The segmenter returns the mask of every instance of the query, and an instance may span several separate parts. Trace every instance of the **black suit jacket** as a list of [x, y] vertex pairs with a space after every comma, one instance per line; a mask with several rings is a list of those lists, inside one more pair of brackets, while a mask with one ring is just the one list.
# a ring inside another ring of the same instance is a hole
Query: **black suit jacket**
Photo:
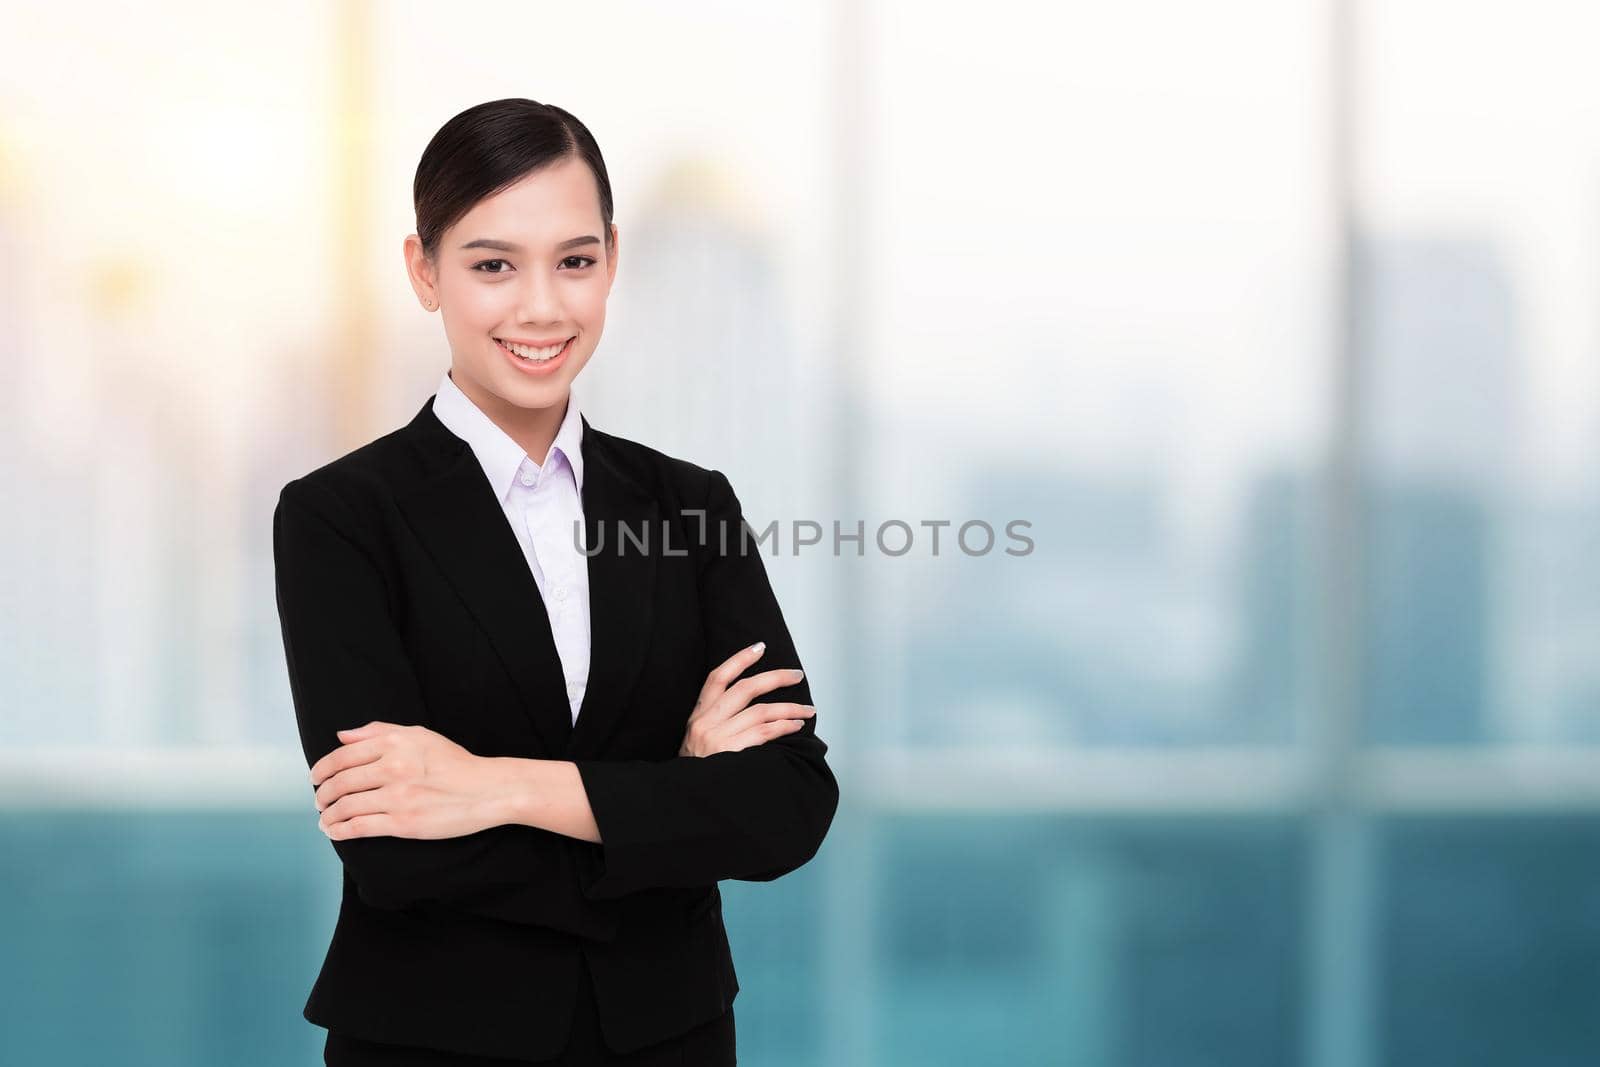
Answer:
[[[332, 842], [344, 868], [342, 904], [331, 944], [303, 1013], [314, 1024], [362, 1038], [501, 1057], [550, 1058], [567, 1045], [581, 952], [587, 959], [606, 1043], [625, 1052], [684, 1032], [726, 1011], [739, 988], [721, 915], [719, 879], [770, 881], [804, 864], [817, 852], [835, 813], [839, 793], [812, 716], [799, 730], [756, 746], [697, 759], [676, 754], [706, 673], [738, 649], [764, 639], [767, 652], [745, 675], [801, 664], [748, 527], [726, 476], [582, 423], [592, 654], [588, 688], [574, 725], [546, 608], [514, 536], [471, 448], [437, 420], [431, 397], [409, 424], [285, 485], [274, 515], [276, 590], [291, 691], [307, 768], [340, 745], [335, 731], [377, 720], [428, 726], [479, 755], [574, 760], [604, 841], [592, 843], [535, 828], [505, 825], [453, 839], [359, 838]], [[761, 702], [813, 701], [806, 680], [756, 698]]]

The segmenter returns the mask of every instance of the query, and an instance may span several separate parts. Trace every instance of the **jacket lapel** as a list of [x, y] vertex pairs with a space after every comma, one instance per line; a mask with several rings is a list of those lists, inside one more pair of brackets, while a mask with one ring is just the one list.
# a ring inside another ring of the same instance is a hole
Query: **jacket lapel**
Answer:
[[618, 552], [620, 526], [659, 537], [658, 502], [619, 467], [610, 445], [583, 420], [584, 487], [582, 493], [589, 579], [591, 662], [586, 692], [574, 728], [562, 668], [543, 599], [510, 526], [471, 449], [433, 415], [431, 397], [405, 430], [424, 454], [427, 470], [419, 484], [398, 496], [398, 505], [412, 529], [488, 636], [518, 691], [524, 710], [553, 758], [582, 758], [599, 751], [619, 719], [625, 699], [641, 667], [651, 622], [656, 544], [641, 549], [625, 537]]
[[582, 447], [585, 465], [583, 500], [591, 624], [591, 658], [587, 687], [571, 740], [569, 759], [597, 756], [620, 719], [627, 699], [642, 667], [653, 620], [656, 559], [662, 534], [658, 501], [622, 469], [607, 436], [594, 432], [584, 417]]

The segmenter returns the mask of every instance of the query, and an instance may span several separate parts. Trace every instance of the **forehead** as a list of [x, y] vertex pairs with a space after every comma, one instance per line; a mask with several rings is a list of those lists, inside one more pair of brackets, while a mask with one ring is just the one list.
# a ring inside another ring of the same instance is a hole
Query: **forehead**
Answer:
[[491, 238], [535, 245], [563, 240], [579, 233], [600, 233], [601, 220], [597, 185], [587, 165], [575, 157], [537, 170], [497, 193], [478, 202], [452, 229], [451, 237], [455, 245], [479, 238]]

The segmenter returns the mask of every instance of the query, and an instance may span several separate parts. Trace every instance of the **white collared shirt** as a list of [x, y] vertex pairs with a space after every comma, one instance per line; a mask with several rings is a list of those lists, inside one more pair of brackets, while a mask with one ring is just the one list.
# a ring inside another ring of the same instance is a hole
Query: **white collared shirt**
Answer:
[[583, 537], [581, 488], [583, 483], [582, 422], [575, 396], [570, 395], [563, 421], [543, 463], [537, 463], [459, 389], [446, 370], [436, 392], [433, 411], [448, 430], [468, 443], [484, 472], [521, 547], [546, 608], [564, 674], [572, 719], [575, 724], [589, 676], [591, 640], [587, 558], [573, 541]]

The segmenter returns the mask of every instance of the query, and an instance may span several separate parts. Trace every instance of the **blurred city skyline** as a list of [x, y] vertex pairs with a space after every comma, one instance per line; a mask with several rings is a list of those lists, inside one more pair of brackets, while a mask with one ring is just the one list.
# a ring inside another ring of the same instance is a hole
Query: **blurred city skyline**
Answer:
[[[0, 482], [14, 502], [0, 536], [7, 608], [0, 637], [0, 844], [24, 859], [0, 885], [0, 954], [26, 962], [3, 992], [24, 1045], [56, 1031], [75, 992], [105, 1009], [101, 1040], [144, 1063], [213, 1062], [249, 1031], [273, 1063], [311, 1048], [298, 1013], [336, 903], [338, 867], [309, 816], [273, 591], [270, 514], [282, 484], [410, 420], [450, 363], [441, 324], [417, 308], [401, 262], [416, 158], [440, 123], [477, 101], [523, 95], [569, 108], [596, 133], [616, 192], [621, 261], [603, 338], [574, 395], [593, 426], [727, 473], [752, 524], [1027, 520], [1031, 554], [788, 552], [764, 561], [813, 684], [844, 806], [824, 851], [792, 880], [724, 887], [754, 1059], [774, 1063], [966, 1063], [988, 1048], [1019, 1064], [1572, 1063], [1593, 1047], [1599, 914], [1591, 861], [1600, 761], [1600, 124], [1599, 9], [1556, 3], [1338, 2], [932, 7], [895, 0], [756, 8], [719, 1], [682, 7], [483, 4], [449, 20], [418, 3], [120, 9], [32, 5], [0, 48], [0, 342]], [[99, 972], [90, 930], [135, 961]], [[535, 67], [485, 54], [507, 41]], [[63, 883], [104, 858], [103, 880]]]

